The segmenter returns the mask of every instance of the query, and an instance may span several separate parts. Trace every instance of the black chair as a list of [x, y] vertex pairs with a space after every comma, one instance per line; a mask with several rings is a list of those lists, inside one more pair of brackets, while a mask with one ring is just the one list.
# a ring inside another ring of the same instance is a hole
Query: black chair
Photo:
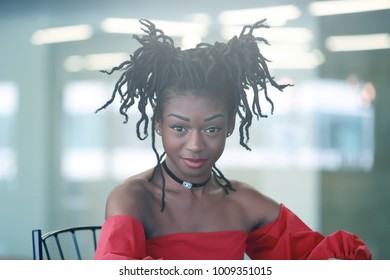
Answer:
[[[39, 260], [48, 259], [46, 260], [58, 259], [62, 260], [69, 259], [76, 259], [80, 260], [85, 259], [92, 259], [96, 250], [98, 237], [102, 226], [80, 226], [78, 227], [74, 227], [51, 231], [44, 234], [38, 229], [32, 231], [33, 259], [35, 260]], [[46, 256], [44, 258], [43, 248]]]

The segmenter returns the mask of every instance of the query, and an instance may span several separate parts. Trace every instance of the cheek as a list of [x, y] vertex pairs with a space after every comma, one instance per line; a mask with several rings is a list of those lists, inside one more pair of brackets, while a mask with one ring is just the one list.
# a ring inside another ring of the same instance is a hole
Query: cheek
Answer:
[[185, 141], [183, 137], [179, 137], [169, 128], [163, 127], [162, 132], [161, 138], [163, 146], [164, 146], [165, 150], [176, 150], [181, 148], [185, 143]]
[[215, 157], [219, 158], [222, 154], [224, 150], [226, 141], [226, 139], [221, 137], [220, 139], [215, 139], [215, 140], [210, 142], [208, 146], [210, 151], [214, 154], [215, 154]]

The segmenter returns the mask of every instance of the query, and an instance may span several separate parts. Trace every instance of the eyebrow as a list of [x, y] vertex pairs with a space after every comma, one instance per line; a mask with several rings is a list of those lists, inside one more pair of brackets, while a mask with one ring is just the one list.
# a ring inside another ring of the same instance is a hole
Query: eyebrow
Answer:
[[[168, 117], [175, 117], [184, 121], [189, 122], [190, 122], [190, 119], [186, 117], [176, 114], [172, 113], [173, 114], [169, 114]], [[223, 117], [226, 117], [222, 114], [218, 114], [211, 116], [204, 119], [204, 122], [208, 122], [219, 117], [225, 118]]]
[[204, 119], [204, 122], [208, 122], [219, 117], [223, 118], [226, 117], [222, 114], [217, 114], [215, 115], [214, 115]]

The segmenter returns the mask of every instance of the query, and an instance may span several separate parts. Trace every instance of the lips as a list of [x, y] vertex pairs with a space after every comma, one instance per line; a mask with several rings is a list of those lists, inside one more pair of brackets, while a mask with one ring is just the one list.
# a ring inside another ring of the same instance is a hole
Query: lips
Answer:
[[196, 169], [200, 168], [206, 163], [206, 159], [196, 158], [183, 158], [184, 162], [188, 167]]

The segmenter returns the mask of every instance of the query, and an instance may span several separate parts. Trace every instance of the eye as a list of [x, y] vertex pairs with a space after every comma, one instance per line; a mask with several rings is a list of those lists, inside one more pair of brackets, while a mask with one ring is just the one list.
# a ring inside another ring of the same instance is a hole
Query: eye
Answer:
[[178, 132], [185, 132], [187, 130], [184, 126], [178, 125], [173, 125], [169, 126], [170, 128]]
[[215, 134], [221, 131], [221, 128], [220, 127], [216, 127], [212, 126], [214, 127], [208, 127], [205, 131], [206, 133], [211, 134]]

